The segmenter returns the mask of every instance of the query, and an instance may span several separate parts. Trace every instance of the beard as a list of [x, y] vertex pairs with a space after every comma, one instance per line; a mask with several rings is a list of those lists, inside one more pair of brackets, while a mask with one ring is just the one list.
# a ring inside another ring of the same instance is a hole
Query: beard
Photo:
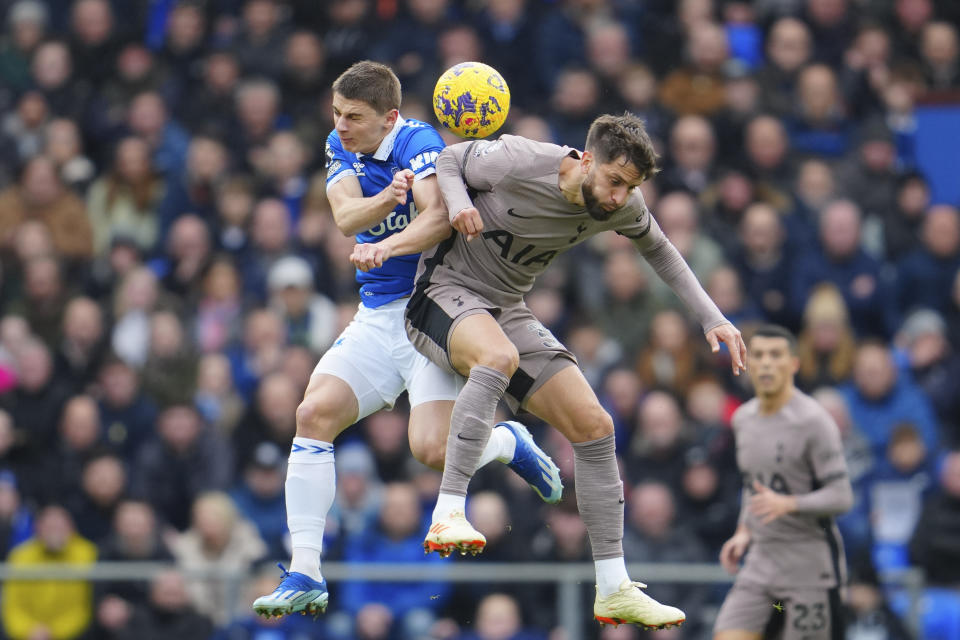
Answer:
[[592, 176], [586, 179], [581, 186], [581, 191], [585, 208], [590, 217], [598, 221], [606, 221], [615, 213], [619, 210], [619, 208], [609, 211], [605, 210], [600, 204], [599, 199], [593, 194], [593, 179]]

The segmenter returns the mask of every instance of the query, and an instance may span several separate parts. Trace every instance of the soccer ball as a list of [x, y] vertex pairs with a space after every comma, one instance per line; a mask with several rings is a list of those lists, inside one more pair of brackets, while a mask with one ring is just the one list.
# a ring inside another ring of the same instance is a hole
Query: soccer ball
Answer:
[[493, 68], [480, 62], [465, 62], [453, 66], [441, 75], [434, 90], [433, 105], [436, 116], [442, 126], [460, 137], [469, 138], [482, 138], [491, 135], [501, 127], [507, 116], [510, 104], [510, 91], [503, 77]]

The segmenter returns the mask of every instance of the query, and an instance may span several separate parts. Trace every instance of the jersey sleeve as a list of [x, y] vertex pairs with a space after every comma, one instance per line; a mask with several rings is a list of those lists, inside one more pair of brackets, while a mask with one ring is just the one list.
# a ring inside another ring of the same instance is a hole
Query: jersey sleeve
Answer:
[[331, 132], [327, 139], [325, 153], [326, 157], [325, 166], [327, 172], [326, 181], [326, 188], [328, 189], [345, 177], [357, 175], [352, 162], [343, 148], [339, 139], [335, 132]]
[[631, 197], [639, 199], [640, 207], [632, 207], [633, 211], [628, 211], [627, 220], [616, 228], [617, 232], [631, 239], [646, 260], [658, 275], [676, 294], [692, 312], [705, 333], [716, 327], [729, 322], [703, 288], [691, 269], [679, 252], [665, 235], [652, 215], [643, 203], [638, 192]]
[[459, 143], [446, 148], [437, 160], [437, 172], [440, 189], [448, 209], [451, 220], [461, 211], [474, 205], [467, 189], [478, 191], [491, 191], [513, 168], [512, 154], [506, 149], [505, 139], [513, 136], [504, 136], [495, 141], [479, 141]]
[[409, 129], [409, 134], [398, 147], [395, 158], [400, 168], [413, 170], [416, 182], [436, 173], [435, 163], [440, 153], [445, 147], [445, 143], [436, 130], [428, 126], [421, 126]]
[[815, 489], [811, 492], [797, 496], [797, 511], [801, 513], [809, 513], [821, 515], [834, 515], [845, 512], [852, 507], [852, 489], [848, 475], [839, 429], [826, 411], [817, 411], [812, 413], [810, 420], [810, 434], [808, 441], [806, 457], [814, 482]]

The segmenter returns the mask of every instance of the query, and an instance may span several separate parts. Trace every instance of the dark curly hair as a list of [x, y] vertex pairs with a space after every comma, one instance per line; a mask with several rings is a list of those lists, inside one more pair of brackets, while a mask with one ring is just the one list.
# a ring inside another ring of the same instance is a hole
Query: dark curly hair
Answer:
[[656, 166], [657, 154], [641, 119], [629, 113], [621, 115], [603, 115], [595, 119], [589, 129], [586, 141], [586, 150], [594, 154], [598, 163], [604, 164], [623, 158], [637, 168], [643, 180], [650, 178], [660, 170]]

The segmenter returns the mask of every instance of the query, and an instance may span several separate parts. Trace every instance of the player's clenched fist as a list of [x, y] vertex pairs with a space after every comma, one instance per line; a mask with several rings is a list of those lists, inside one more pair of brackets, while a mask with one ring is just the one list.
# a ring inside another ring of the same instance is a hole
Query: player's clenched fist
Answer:
[[392, 182], [387, 188], [392, 198], [402, 205], [407, 203], [407, 192], [412, 188], [414, 181], [414, 172], [408, 169], [404, 169], [394, 174]]
[[452, 226], [460, 233], [464, 234], [469, 242], [483, 230], [483, 222], [477, 209], [473, 207], [462, 209], [451, 221]]
[[386, 260], [390, 258], [391, 252], [390, 247], [382, 243], [365, 243], [355, 245], [354, 249], [350, 257], [350, 259], [354, 266], [362, 271], [366, 272], [372, 269], [381, 267]]

